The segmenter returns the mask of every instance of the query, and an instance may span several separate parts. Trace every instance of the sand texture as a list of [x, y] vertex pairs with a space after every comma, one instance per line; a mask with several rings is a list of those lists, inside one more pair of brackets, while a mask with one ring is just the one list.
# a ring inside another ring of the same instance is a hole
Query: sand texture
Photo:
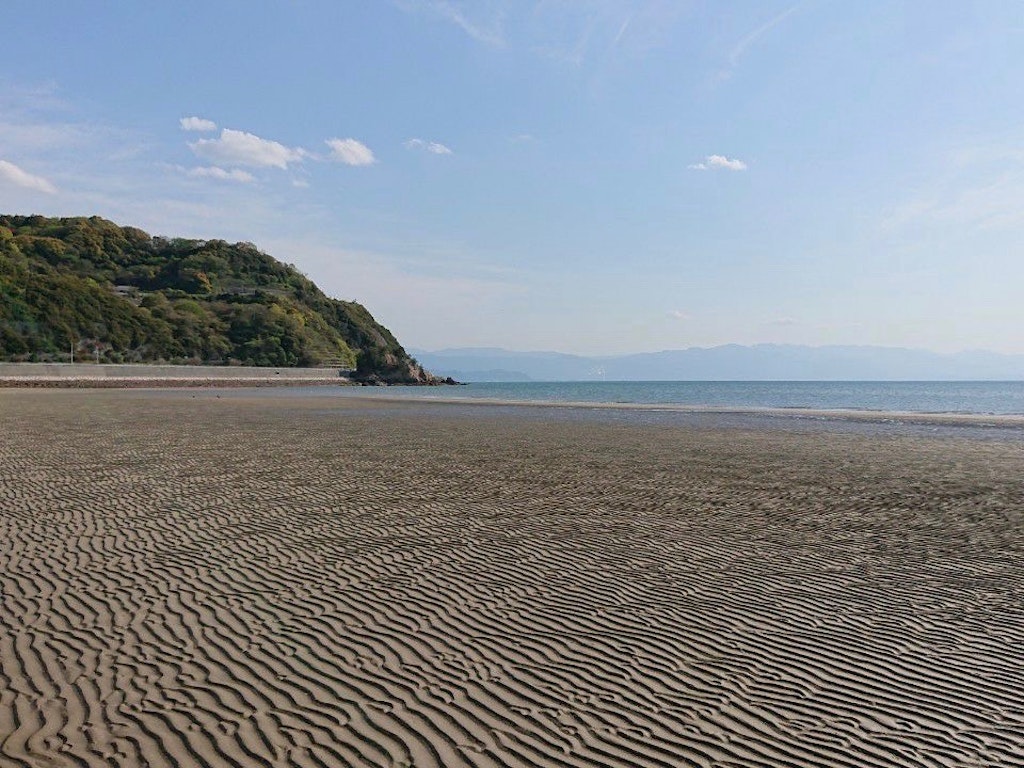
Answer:
[[1024, 447], [1018, 442], [641, 425], [490, 408], [187, 391], [3, 390], [0, 401], [0, 766], [49, 766], [1024, 766]]

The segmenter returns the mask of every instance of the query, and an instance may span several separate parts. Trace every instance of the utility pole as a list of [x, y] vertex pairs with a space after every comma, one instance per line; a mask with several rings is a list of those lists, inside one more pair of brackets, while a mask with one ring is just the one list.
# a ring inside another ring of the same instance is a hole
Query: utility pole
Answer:
[[74, 362], [74, 342], [72, 341], [70, 345], [70, 349], [71, 361], [72, 365]]

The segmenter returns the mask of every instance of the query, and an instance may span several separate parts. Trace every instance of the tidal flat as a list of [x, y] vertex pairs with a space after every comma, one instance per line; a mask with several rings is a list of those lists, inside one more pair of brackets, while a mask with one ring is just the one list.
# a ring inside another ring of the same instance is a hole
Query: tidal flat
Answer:
[[640, 423], [568, 410], [231, 392], [83, 390], [0, 391], [0, 766], [1020, 766], [1024, 759], [1024, 441], [907, 433], [774, 429], [748, 420]]

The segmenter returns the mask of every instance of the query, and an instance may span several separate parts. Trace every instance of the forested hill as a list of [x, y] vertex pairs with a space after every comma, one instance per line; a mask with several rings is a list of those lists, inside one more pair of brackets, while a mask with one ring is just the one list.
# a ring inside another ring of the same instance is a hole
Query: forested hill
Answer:
[[290, 366], [334, 365], [356, 368], [358, 378], [400, 383], [426, 383], [434, 381], [360, 303], [331, 299], [293, 266], [283, 264], [250, 244], [158, 237], [96, 217], [82, 218], [0, 215], [0, 359], [11, 361], [67, 361], [73, 346], [80, 358], [105, 362], [156, 362]]

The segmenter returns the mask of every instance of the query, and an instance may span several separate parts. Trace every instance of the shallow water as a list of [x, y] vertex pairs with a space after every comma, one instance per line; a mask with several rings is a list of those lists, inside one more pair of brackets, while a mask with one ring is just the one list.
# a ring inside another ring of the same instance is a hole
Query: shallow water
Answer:
[[560, 382], [474, 383], [456, 387], [400, 388], [360, 388], [361, 395], [388, 396], [400, 391], [402, 396], [433, 399], [487, 399], [523, 402], [600, 403], [670, 405], [713, 408], [843, 410], [951, 414], [1024, 415], [1024, 382], [834, 382], [830, 381], [766, 382], [735, 381], [717, 382]]
[[[1024, 384], [974, 382], [964, 385], [913, 384], [923, 391], [936, 391], [952, 402], [957, 387], [968, 394], [975, 391], [974, 406], [986, 400], [1002, 406], [996, 414], [963, 408], [943, 411], [926, 410], [909, 397], [910, 385], [899, 386], [903, 399], [885, 402], [877, 398], [878, 408], [869, 408], [851, 399], [791, 396], [790, 401], [814, 405], [779, 405], [780, 398], [754, 397], [751, 393], [786, 392], [784, 384], [739, 382], [707, 383], [657, 383], [646, 386], [597, 384], [477, 384], [455, 387], [365, 387], [337, 386], [192, 390], [187, 397], [266, 398], [273, 401], [290, 398], [333, 400], [352, 398], [371, 401], [397, 413], [431, 413], [441, 408], [446, 416], [479, 417], [483, 408], [491, 416], [542, 421], [594, 421], [653, 426], [676, 426], [715, 430], [727, 429], [783, 431], [800, 433], [823, 432], [1024, 442], [1024, 415], [1010, 409], [1012, 400], [1024, 388]], [[697, 385], [713, 395], [700, 401], [693, 387], [689, 401], [667, 400], [674, 393], [685, 392], [690, 384]], [[892, 384], [847, 383], [847, 392], [872, 392]], [[607, 397], [632, 390], [643, 401], [611, 400]], [[799, 382], [797, 388], [813, 394], [817, 385], [824, 391], [829, 383]], [[166, 390], [167, 397], [182, 397], [181, 391]], [[881, 409], [898, 404], [906, 407], [899, 410]], [[730, 391], [747, 397], [727, 397]]]

